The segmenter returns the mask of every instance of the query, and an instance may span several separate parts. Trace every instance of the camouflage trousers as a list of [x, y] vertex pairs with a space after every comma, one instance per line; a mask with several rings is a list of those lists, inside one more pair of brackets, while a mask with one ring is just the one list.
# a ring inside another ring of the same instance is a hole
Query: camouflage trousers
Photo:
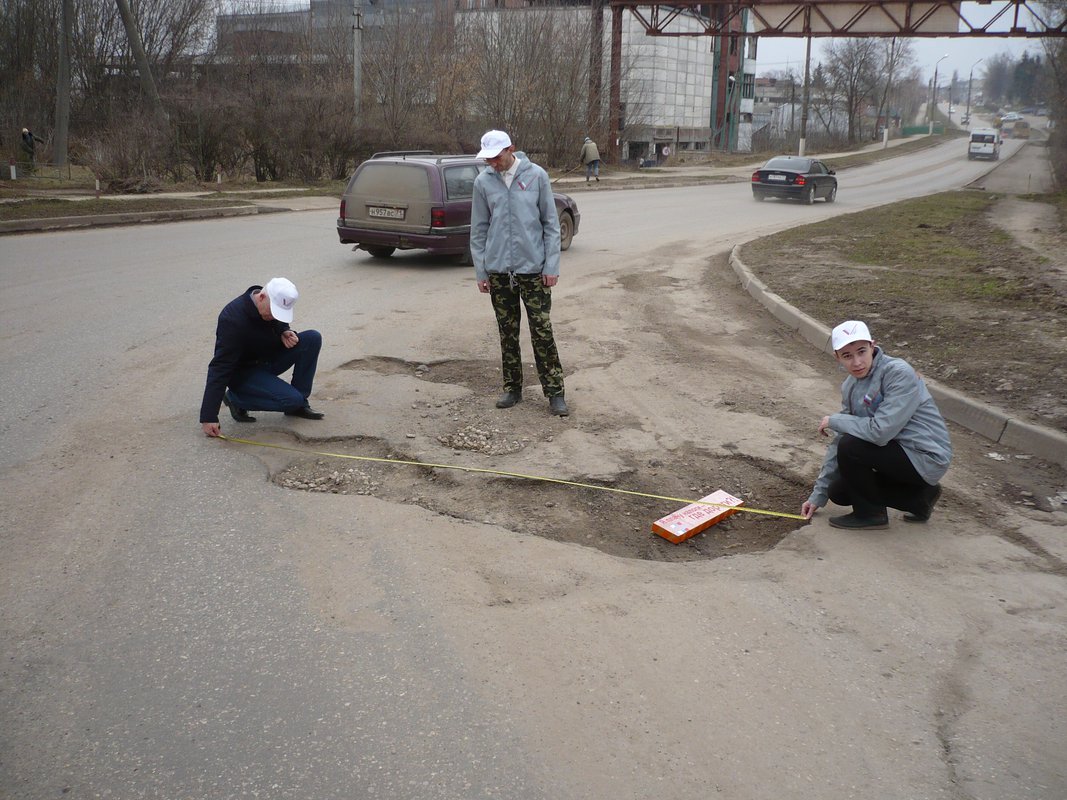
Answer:
[[503, 380], [504, 391], [518, 392], [522, 390], [523, 380], [520, 344], [521, 303], [525, 308], [538, 375], [545, 397], [564, 395], [563, 369], [560, 363], [550, 321], [551, 301], [551, 289], [543, 285], [541, 274], [513, 275], [506, 273], [489, 273], [490, 296], [498, 324], [501, 344]]

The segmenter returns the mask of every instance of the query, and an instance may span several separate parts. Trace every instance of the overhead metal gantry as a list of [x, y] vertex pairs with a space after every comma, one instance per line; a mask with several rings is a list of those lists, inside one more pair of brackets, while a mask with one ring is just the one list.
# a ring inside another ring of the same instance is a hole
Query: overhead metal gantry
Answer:
[[[631, 0], [609, 0], [612, 8], [628, 9], [650, 35], [663, 36], [858, 37], [1018, 37], [1031, 38], [1067, 36], [1067, 15], [1059, 21], [1050, 19], [1051, 6], [1020, 0], [1001, 0], [970, 3], [897, 0], [793, 0], [676, 0], [670, 3], [635, 2]], [[704, 24], [703, 30], [685, 32], [671, 29], [671, 22], [684, 15], [689, 19], [700, 19]], [[752, 23], [749, 30], [742, 30], [741, 20], [746, 12]]]
[[[1067, 14], [1062, 3], [1040, 3], [1029, 0], [982, 0], [966, 3], [937, 0], [775, 0], [676, 0], [666, 3], [631, 0], [590, 0], [594, 20], [590, 83], [591, 119], [599, 119], [602, 8], [610, 5], [612, 18], [609, 103], [610, 153], [615, 159], [621, 131], [620, 79], [622, 46], [622, 14], [628, 10], [651, 36], [713, 36], [725, 41], [747, 37], [795, 37], [1010, 38], [1067, 38]], [[672, 23], [684, 16], [688, 21], [688, 30], [672, 29]], [[730, 65], [720, 58], [721, 78], [730, 75]], [[718, 93], [725, 92], [725, 81], [718, 82]], [[702, 27], [694, 30], [691, 21], [698, 20]]]

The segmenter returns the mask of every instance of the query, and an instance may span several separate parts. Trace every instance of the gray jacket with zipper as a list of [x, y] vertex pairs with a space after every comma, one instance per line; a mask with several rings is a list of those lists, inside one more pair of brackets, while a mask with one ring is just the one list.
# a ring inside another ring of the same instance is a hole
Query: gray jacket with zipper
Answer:
[[487, 280], [489, 273], [503, 273], [559, 275], [561, 237], [559, 221], [549, 177], [545, 170], [516, 153], [519, 163], [517, 173], [509, 189], [501, 175], [491, 168], [484, 171], [475, 179], [472, 202], [470, 248], [478, 281]]
[[[936, 485], [947, 471], [952, 453], [947, 427], [935, 402], [922, 379], [906, 361], [885, 355], [881, 348], [876, 347], [870, 371], [863, 379], [857, 379], [850, 375], [842, 384], [842, 411], [830, 416], [829, 428], [838, 434], [848, 434], [883, 447], [894, 440], [899, 443], [920, 476], [930, 485]], [[819, 508], [828, 501], [828, 487], [838, 476], [837, 448], [839, 436], [835, 436], [828, 448], [818, 479], [808, 501]]]

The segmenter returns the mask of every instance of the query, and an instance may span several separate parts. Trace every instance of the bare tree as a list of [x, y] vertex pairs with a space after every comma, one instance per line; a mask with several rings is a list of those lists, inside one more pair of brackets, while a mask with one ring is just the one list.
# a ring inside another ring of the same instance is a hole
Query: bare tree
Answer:
[[[1046, 39], [1042, 41], [1047, 104], [1049, 107], [1050, 119], [1056, 120], [1059, 126], [1067, 116], [1067, 42], [1063, 39]], [[1060, 186], [1067, 184], [1067, 139], [1061, 127], [1056, 127], [1050, 134], [1050, 159], [1053, 171]], [[1067, 17], [1067, 2], [1060, 1], [1044, 4], [1054, 24], [1061, 24]]]
[[887, 40], [883, 40], [880, 47], [881, 65], [879, 73], [884, 79], [881, 86], [876, 115], [876, 120], [886, 116], [886, 126], [889, 127], [890, 100], [895, 96], [900, 97], [898, 83], [900, 75], [910, 67], [914, 58], [911, 40], [894, 38]]
[[823, 49], [829, 85], [840, 98], [846, 116], [848, 141], [852, 143], [862, 138], [863, 114], [869, 104], [878, 84], [880, 60], [877, 40], [872, 38], [852, 38], [830, 41]]
[[424, 53], [426, 41], [431, 38], [433, 18], [429, 12], [412, 7], [393, 6], [381, 12], [381, 23], [366, 31], [364, 42], [364, 86], [372, 102], [364, 106], [370, 122], [377, 122], [389, 146], [397, 149], [409, 141], [422, 111], [430, 106], [432, 91]]

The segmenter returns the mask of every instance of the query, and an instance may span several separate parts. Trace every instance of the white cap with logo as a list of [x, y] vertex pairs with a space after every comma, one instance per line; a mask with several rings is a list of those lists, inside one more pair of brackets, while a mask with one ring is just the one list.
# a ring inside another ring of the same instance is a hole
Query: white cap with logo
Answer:
[[835, 352], [849, 344], [856, 341], [864, 341], [873, 342], [873, 339], [866, 324], [861, 321], [846, 321], [835, 327], [832, 331], [831, 337], [832, 347]]
[[298, 292], [294, 284], [288, 278], [272, 278], [263, 288], [269, 297], [271, 313], [274, 319], [288, 324], [292, 322], [294, 314], [293, 307], [299, 296]]
[[512, 146], [512, 142], [509, 136], [506, 132], [498, 130], [490, 130], [483, 135], [481, 139], [481, 149], [477, 155], [477, 158], [494, 158], [499, 155], [501, 151]]

